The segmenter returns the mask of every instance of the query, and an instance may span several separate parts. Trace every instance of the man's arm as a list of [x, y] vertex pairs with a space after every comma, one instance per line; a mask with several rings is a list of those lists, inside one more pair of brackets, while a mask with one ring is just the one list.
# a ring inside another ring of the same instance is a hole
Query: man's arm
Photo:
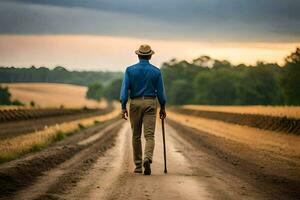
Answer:
[[128, 70], [126, 69], [123, 80], [121, 88], [120, 96], [120, 100], [122, 108], [122, 118], [127, 119], [128, 115], [127, 108], [126, 110], [126, 106], [128, 99], [129, 82], [129, 79]]
[[158, 80], [157, 94], [158, 100], [160, 104], [161, 109], [160, 112], [160, 118], [162, 119], [166, 117], [165, 105], [166, 103], [166, 98], [164, 86], [163, 80], [161, 72], [160, 73]]

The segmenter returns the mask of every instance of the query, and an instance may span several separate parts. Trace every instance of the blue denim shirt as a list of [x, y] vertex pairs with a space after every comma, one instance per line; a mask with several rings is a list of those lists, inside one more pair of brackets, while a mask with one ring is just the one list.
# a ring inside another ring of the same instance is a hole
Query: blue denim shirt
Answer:
[[163, 81], [162, 76], [160, 69], [150, 64], [148, 60], [141, 59], [137, 64], [131, 66], [126, 69], [121, 89], [120, 96], [120, 100], [122, 105], [122, 109], [125, 109], [128, 98], [128, 94], [130, 90], [130, 98], [140, 97], [145, 96], [150, 96], [157, 97], [160, 104], [163, 109], [165, 107], [166, 99]]

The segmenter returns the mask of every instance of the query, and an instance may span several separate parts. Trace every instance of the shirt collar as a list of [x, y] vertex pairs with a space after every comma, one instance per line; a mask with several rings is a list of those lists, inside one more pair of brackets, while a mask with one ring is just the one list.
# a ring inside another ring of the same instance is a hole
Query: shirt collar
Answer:
[[139, 63], [149, 63], [149, 60], [143, 59], [141, 59], [140, 58]]

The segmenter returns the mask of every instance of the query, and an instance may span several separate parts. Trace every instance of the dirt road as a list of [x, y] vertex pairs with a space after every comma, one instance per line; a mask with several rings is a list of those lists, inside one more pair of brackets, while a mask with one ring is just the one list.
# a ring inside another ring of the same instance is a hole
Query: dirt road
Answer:
[[[118, 121], [112, 122], [97, 128], [93, 131], [88, 131], [84, 134], [75, 135], [51, 147], [53, 151], [63, 151], [62, 148], [69, 149], [72, 145], [71, 155], [64, 158], [60, 163], [54, 164], [26, 184], [15, 191], [2, 196], [5, 199], [98, 199], [137, 199], [141, 200], [170, 199], [264, 199], [300, 199], [300, 193], [299, 162], [300, 158], [276, 157], [269, 158], [266, 151], [258, 149], [251, 154], [252, 148], [228, 139], [191, 129], [169, 120], [166, 125], [167, 137], [168, 175], [163, 173], [163, 164], [161, 136], [161, 125], [157, 123], [156, 138], [156, 144], [152, 169], [152, 176], [145, 176], [132, 173], [134, 167], [132, 161], [131, 134], [128, 122]], [[31, 159], [30, 155], [22, 161], [18, 161], [8, 164], [11, 166], [16, 165]], [[271, 163], [263, 168], [255, 162], [267, 162]], [[0, 166], [0, 174], [8, 170], [9, 166]], [[42, 151], [31, 156], [39, 157]], [[278, 172], [276, 177], [272, 172], [274, 163], [274, 172]], [[273, 151], [272, 155], [277, 154]], [[231, 153], [238, 152], [238, 154]]]

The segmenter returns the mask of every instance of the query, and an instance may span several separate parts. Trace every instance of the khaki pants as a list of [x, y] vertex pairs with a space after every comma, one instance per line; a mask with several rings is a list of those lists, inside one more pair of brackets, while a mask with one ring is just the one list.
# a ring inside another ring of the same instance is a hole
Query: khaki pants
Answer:
[[132, 99], [130, 103], [130, 109], [129, 114], [131, 126], [133, 134], [132, 136], [133, 154], [134, 162], [137, 167], [141, 167], [142, 163], [142, 146], [141, 141], [142, 125], [144, 130], [144, 136], [146, 141], [144, 153], [144, 159], [149, 159], [150, 163], [152, 160], [155, 142], [154, 136], [156, 119], [157, 103], [156, 99]]

